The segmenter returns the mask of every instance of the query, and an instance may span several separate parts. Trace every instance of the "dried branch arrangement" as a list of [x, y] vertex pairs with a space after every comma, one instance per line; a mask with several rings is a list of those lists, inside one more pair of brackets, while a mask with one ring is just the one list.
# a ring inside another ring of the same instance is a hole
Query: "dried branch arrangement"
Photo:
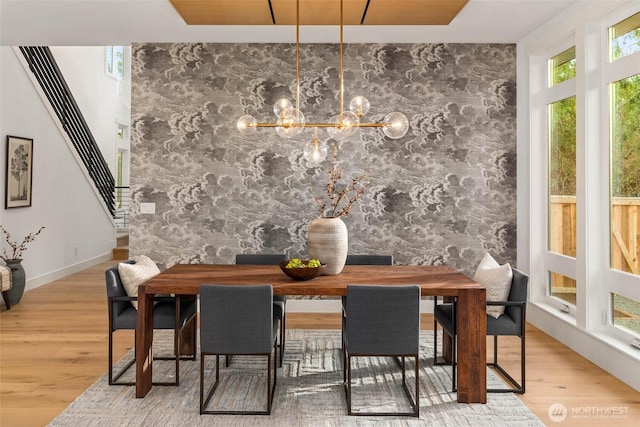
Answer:
[[343, 173], [343, 169], [337, 166], [337, 149], [334, 145], [333, 150], [333, 157], [332, 166], [328, 173], [328, 179], [325, 192], [325, 198], [315, 197], [315, 200], [318, 205], [318, 211], [321, 217], [328, 218], [335, 218], [348, 215], [354, 203], [358, 201], [362, 196], [369, 182], [363, 181], [367, 178], [367, 173], [359, 175], [353, 178], [350, 184], [339, 190], [338, 185]]
[[5, 239], [7, 243], [12, 249], [12, 254], [10, 257], [5, 249], [2, 256], [0, 256], [3, 260], [12, 259], [21, 259], [23, 253], [27, 248], [27, 244], [35, 240], [35, 238], [46, 228], [43, 226], [36, 232], [28, 233], [20, 244], [16, 241], [12, 241], [10, 233], [0, 224], [0, 228], [5, 235]]

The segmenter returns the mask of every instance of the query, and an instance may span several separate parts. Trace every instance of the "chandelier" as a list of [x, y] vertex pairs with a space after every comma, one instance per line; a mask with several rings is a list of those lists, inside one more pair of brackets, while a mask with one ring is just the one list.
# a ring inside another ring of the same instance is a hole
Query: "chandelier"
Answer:
[[300, 134], [305, 127], [314, 129], [314, 138], [306, 144], [303, 153], [304, 158], [309, 162], [317, 164], [323, 161], [327, 154], [327, 143], [318, 139], [318, 128], [325, 128], [329, 137], [339, 141], [346, 139], [356, 134], [360, 128], [381, 128], [384, 134], [391, 139], [398, 139], [406, 135], [409, 125], [407, 117], [399, 112], [393, 112], [386, 115], [381, 122], [369, 123], [363, 122], [362, 117], [370, 110], [370, 102], [363, 96], [357, 96], [350, 101], [348, 111], [343, 111], [344, 90], [343, 67], [343, 0], [340, 0], [340, 40], [339, 44], [340, 52], [340, 68], [339, 72], [340, 82], [339, 95], [340, 103], [339, 114], [333, 116], [324, 122], [307, 123], [305, 116], [299, 108], [300, 77], [299, 16], [299, 0], [296, 0], [296, 94], [295, 105], [287, 98], [279, 99], [274, 105], [273, 109], [276, 119], [273, 123], [259, 123], [252, 115], [242, 115], [237, 122], [237, 128], [239, 132], [245, 135], [253, 134], [259, 127], [274, 128], [276, 133], [281, 137], [289, 139]]

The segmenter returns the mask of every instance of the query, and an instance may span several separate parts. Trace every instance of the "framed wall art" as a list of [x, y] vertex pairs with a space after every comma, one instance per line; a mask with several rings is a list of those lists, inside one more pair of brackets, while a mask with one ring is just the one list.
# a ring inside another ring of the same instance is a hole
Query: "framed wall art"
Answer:
[[33, 158], [33, 139], [7, 135], [7, 156], [5, 188], [5, 209], [20, 207], [27, 207], [31, 206], [32, 196], [32, 180]]

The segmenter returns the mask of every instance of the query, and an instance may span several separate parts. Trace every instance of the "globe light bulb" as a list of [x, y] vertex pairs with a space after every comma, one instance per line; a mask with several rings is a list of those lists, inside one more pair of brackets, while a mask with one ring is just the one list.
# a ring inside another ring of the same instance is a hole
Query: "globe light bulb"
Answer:
[[294, 108], [291, 108], [281, 117], [276, 122], [277, 125], [275, 129], [276, 133], [281, 137], [288, 139], [297, 135], [303, 131], [306, 121], [303, 113]]
[[397, 139], [401, 138], [406, 135], [409, 127], [409, 123], [407, 118], [404, 114], [397, 112], [393, 112], [386, 115], [384, 119], [385, 126], [382, 128], [385, 135], [392, 139]]
[[289, 110], [293, 108], [293, 104], [292, 103], [289, 99], [285, 98], [280, 98], [274, 105], [273, 110], [275, 115], [279, 118], [283, 117], [283, 115], [287, 114]]
[[239, 132], [244, 135], [250, 135], [254, 133], [257, 129], [257, 121], [253, 116], [249, 115], [242, 115], [238, 120], [236, 125]]
[[358, 116], [352, 112], [348, 111], [342, 113], [342, 119], [339, 114], [334, 116], [329, 119], [329, 123], [335, 125], [327, 128], [327, 132], [330, 137], [337, 140], [343, 140], [357, 133], [359, 129], [359, 124], [360, 122]]
[[368, 112], [370, 108], [370, 104], [367, 98], [360, 96], [355, 96], [351, 101], [349, 105], [349, 110], [354, 113], [360, 118]]
[[313, 140], [306, 143], [303, 152], [303, 158], [308, 162], [315, 165], [319, 164], [326, 159], [328, 150], [326, 142], [320, 141], [315, 137]]

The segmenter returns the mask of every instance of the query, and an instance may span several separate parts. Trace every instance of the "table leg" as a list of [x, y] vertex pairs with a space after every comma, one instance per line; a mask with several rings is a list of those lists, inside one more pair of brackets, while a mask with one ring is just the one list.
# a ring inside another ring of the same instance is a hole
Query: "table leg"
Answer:
[[456, 313], [458, 318], [457, 339], [457, 366], [458, 370], [457, 389], [458, 402], [465, 403], [486, 403], [486, 289], [465, 289], [459, 293]]
[[197, 316], [194, 316], [181, 331], [181, 339], [179, 345], [180, 356], [190, 356], [194, 355], [195, 342], [196, 336], [196, 328], [195, 328]]
[[152, 352], [153, 332], [153, 294], [145, 294], [144, 285], [139, 287], [138, 292], [138, 317], [136, 335], [136, 398], [143, 398], [151, 390], [152, 384], [152, 362], [153, 356]]

